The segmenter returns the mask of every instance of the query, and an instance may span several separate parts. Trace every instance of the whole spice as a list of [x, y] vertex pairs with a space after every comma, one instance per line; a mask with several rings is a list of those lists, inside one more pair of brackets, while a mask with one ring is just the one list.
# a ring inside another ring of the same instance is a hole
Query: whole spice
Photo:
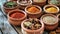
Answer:
[[45, 16], [44, 18], [43, 16], [43, 21], [46, 23], [53, 24], [57, 21], [56, 20], [54, 17], [50, 16]]
[[9, 1], [11, 2], [7, 2], [5, 5], [5, 7], [9, 8], [16, 7], [17, 6], [16, 2]]
[[12, 18], [19, 18], [17, 19], [24, 17], [24, 14], [22, 13], [17, 12], [10, 15]]
[[48, 7], [50, 8], [46, 8], [46, 12], [55, 13], [58, 11], [57, 8], [53, 7]]
[[31, 13], [36, 13], [40, 11], [37, 7], [31, 6], [33, 7], [28, 8], [27, 10]]
[[38, 21], [35, 20], [37, 19], [29, 19], [28, 21], [24, 22], [24, 24], [25, 28], [33, 30], [37, 30], [38, 29], [42, 26], [40, 22]]

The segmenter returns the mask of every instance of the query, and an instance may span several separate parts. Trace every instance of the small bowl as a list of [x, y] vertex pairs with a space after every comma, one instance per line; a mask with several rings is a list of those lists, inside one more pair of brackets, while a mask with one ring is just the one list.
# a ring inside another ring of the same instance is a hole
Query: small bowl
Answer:
[[34, 5], [38, 5], [42, 7], [45, 5], [47, 0], [45, 0], [42, 2], [34, 2], [34, 0], [32, 0]]
[[[40, 28], [36, 30], [32, 30], [25, 28], [23, 24], [25, 23], [23, 22], [30, 20], [28, 19], [27, 19], [23, 21], [21, 25], [22, 29], [22, 33], [25, 34], [43, 34], [44, 30], [44, 25], [41, 21], [40, 23], [42, 24], [41, 28]], [[40, 20], [39, 19], [39, 21], [40, 21]]]
[[[46, 13], [50, 13], [55, 14], [59, 12], [59, 8], [57, 6], [53, 5], [45, 5], [44, 8], [43, 8]], [[48, 8], [49, 7], [55, 7], [57, 10], [57, 12], [47, 12], [46, 8]]]
[[[57, 16], [56, 16], [52, 14], [46, 14], [41, 17], [41, 22], [45, 24], [45, 29], [48, 30], [53, 30], [58, 27], [58, 20]], [[46, 16], [51, 16], [55, 18], [56, 18], [56, 22], [52, 24], [46, 23], [43, 21], [43, 17], [45, 17]]]
[[[13, 10], [8, 13], [8, 20], [12, 25], [16, 26], [20, 26], [22, 21], [26, 19], [27, 18], [27, 14], [23, 11], [18, 9], [14, 10]], [[25, 16], [19, 19], [15, 18], [14, 18], [10, 16], [12, 14], [16, 12], [20, 12], [26, 15], [23, 15]]]
[[[3, 9], [6, 14], [8, 14], [8, 12], [10, 12], [12, 10], [18, 9], [18, 4], [16, 2], [17, 1], [8, 1], [3, 4]], [[15, 2], [17, 4], [17, 6], [15, 7], [9, 8], [5, 7], [5, 4], [8, 2]]]
[[[20, 10], [21, 9], [25, 9], [26, 6], [31, 5], [32, 5], [32, 0], [25, 0], [30, 2], [31, 3], [27, 3], [25, 4], [20, 2], [23, 0], [18, 0], [17, 2], [19, 5]], [[25, 2], [25, 1], [24, 0], [24, 2]]]
[[[41, 16], [42, 12], [42, 11], [41, 7], [40, 7], [36, 5], [30, 5], [29, 7], [28, 5], [25, 9], [26, 14], [27, 13], [29, 18], [39, 18]], [[36, 13], [32, 13], [27, 10], [28, 8], [32, 7], [32, 6], [37, 7], [40, 11]]]
[[[50, 1], [52, 0], [48, 0], [48, 4], [52, 5], [56, 5], [55, 4], [51, 4]], [[57, 4], [57, 6], [60, 6], [60, 4]]]

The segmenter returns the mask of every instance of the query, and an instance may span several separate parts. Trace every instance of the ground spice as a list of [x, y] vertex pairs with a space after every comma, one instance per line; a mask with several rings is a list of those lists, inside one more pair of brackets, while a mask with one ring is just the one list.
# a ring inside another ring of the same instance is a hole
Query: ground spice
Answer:
[[24, 14], [22, 13], [17, 12], [15, 13], [14, 13], [10, 16], [13, 18], [19, 18], [17, 19], [24, 17]]
[[58, 11], [57, 8], [53, 7], [50, 7], [46, 9], [46, 12], [55, 13]]
[[40, 11], [39, 9], [33, 6], [29, 8], [28, 7], [28, 11], [32, 13], [36, 13]]

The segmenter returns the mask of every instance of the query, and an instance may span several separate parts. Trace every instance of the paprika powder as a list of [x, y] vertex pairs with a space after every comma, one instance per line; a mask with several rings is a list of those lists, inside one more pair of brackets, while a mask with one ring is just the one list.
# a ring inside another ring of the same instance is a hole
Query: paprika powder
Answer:
[[12, 19], [13, 18], [17, 18], [18, 19], [24, 17], [24, 14], [21, 12], [18, 12], [11, 14]]

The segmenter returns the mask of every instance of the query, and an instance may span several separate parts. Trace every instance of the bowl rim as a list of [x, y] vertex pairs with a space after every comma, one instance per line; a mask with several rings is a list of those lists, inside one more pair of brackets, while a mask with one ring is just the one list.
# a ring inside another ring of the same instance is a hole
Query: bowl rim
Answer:
[[[27, 17], [26, 11], [25, 13], [23, 10], [15, 9], [17, 10], [13, 10], [7, 13], [9, 14], [7, 15], [8, 17], [9, 18], [13, 20], [22, 20]], [[24, 13], [25, 15], [25, 16], [19, 19], [14, 18], [10, 17], [10, 15], [12, 12], [16, 12], [15, 11]]]
[[30, 4], [22, 4], [19, 2], [20, 0], [17, 1], [18, 4], [23, 6], [32, 5], [32, 4], [32, 0], [28, 0], [31, 2]]
[[[52, 14], [45, 14], [44, 16], [43, 14], [41, 18], [40, 18], [43, 23], [49, 25], [53, 25], [57, 23], [58, 23], [58, 19], [57, 16], [56, 16]], [[43, 20], [43, 16], [44, 18], [46, 16], [50, 16], [55, 17], [56, 21], [56, 22], [52, 24], [44, 22]]]
[[22, 23], [21, 25], [22, 29], [23, 29], [28, 32], [37, 32], [41, 30], [42, 30], [42, 27], [44, 30], [44, 23], [43, 23], [39, 20], [42, 25], [40, 29], [35, 30], [31, 30], [24, 27], [23, 23], [27, 20], [28, 20], [30, 19], [25, 19]]
[[[16, 1], [8, 1], [3, 4], [3, 8], [8, 9], [13, 9], [18, 7], [18, 5]], [[5, 4], [8, 2], [15, 2], [17, 6], [15, 7], [9, 8], [5, 7]]]
[[60, 22], [59, 15], [60, 17], [60, 15], [59, 13], [57, 16]]
[[53, 5], [45, 5], [43, 9], [44, 9], [44, 12], [49, 13], [54, 13], [52, 12], [48, 12], [46, 11], [46, 7], [52, 6], [53, 7], [57, 8], [57, 12], [53, 12], [55, 13], [58, 13], [59, 12], [59, 8], [57, 6]]
[[[37, 5], [30, 5], [25, 8], [25, 12], [29, 14], [40, 14], [42, 11], [41, 7]], [[33, 6], [37, 7], [40, 11], [36, 13], [32, 13], [28, 11], [27, 10], [28, 7], [30, 7]]]

